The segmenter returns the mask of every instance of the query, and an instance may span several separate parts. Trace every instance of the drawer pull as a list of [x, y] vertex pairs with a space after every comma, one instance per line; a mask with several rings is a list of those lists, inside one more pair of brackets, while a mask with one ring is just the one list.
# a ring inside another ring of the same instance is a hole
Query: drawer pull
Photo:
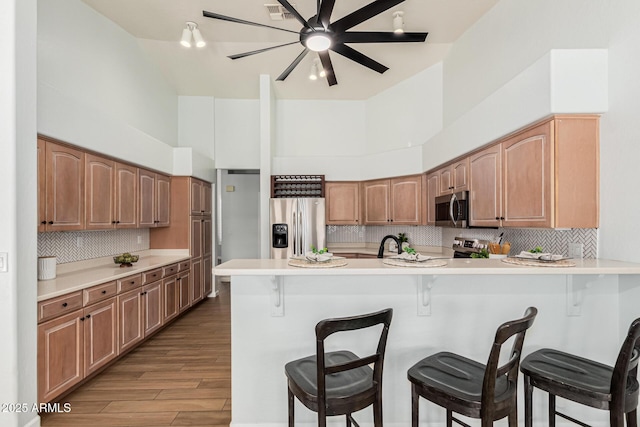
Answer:
[[85, 320], [85, 317], [81, 317], [80, 320], [83, 321]]
[[104, 290], [100, 293], [105, 294], [108, 292], [105, 290]]
[[62, 302], [62, 307], [67, 307], [68, 305], [67, 301], [66, 303], [65, 301], [63, 304]]
[[91, 314], [87, 314], [86, 317], [88, 320], [91, 316]]
[[49, 221], [48, 224], [52, 225], [54, 222], [53, 221]]
[[135, 284], [135, 281], [131, 281], [130, 283], [131, 285]]

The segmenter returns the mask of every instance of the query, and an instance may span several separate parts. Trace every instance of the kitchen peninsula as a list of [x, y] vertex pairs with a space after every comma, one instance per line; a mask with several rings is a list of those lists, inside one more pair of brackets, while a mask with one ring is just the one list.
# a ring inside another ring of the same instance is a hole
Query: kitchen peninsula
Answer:
[[[349, 259], [347, 266], [332, 268], [298, 268], [288, 265], [288, 261], [266, 259], [246, 260], [236, 259], [224, 263], [213, 269], [215, 276], [231, 276], [232, 372], [232, 425], [253, 426], [285, 426], [287, 421], [287, 390], [284, 366], [288, 361], [315, 353], [314, 327], [320, 319], [361, 314], [389, 307], [394, 309], [387, 347], [383, 391], [383, 410], [385, 425], [398, 427], [410, 425], [410, 388], [406, 375], [407, 369], [426, 355], [443, 350], [452, 351], [482, 362], [486, 362], [495, 330], [499, 324], [520, 316], [528, 306], [536, 306], [540, 312], [525, 340], [524, 355], [546, 346], [571, 351], [613, 366], [624, 332], [637, 313], [632, 302], [640, 297], [640, 264], [603, 260], [575, 260], [575, 267], [531, 267], [511, 265], [498, 260], [446, 259], [447, 266], [430, 268], [390, 267], [378, 259]], [[443, 425], [445, 416], [443, 409], [421, 401], [422, 425]], [[589, 421], [606, 423], [606, 412], [580, 407], [571, 410], [573, 415]], [[358, 353], [371, 352], [345, 337], [335, 336], [328, 351], [348, 345]], [[296, 420], [313, 424], [316, 415], [296, 402]], [[546, 399], [534, 398], [534, 419], [545, 419]], [[372, 425], [371, 410], [364, 410], [354, 416], [363, 426]], [[524, 414], [520, 398], [520, 418]]]

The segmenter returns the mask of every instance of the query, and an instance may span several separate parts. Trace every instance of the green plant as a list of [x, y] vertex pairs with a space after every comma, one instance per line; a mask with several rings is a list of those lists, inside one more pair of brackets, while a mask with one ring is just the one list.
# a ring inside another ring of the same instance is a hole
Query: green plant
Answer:
[[471, 254], [471, 258], [489, 258], [489, 253], [487, 249], [482, 249], [477, 253], [473, 253]]
[[401, 242], [399, 243], [408, 242], [408, 238], [405, 233], [399, 233], [398, 236], [398, 240]]
[[313, 245], [311, 245], [311, 247], [312, 253], [317, 254], [323, 254], [327, 252], [329, 251], [327, 250], [329, 249], [325, 248], [319, 250]]
[[408, 254], [413, 255], [417, 254], [416, 253], [415, 249], [408, 247], [406, 247], [402, 250]]
[[532, 253], [542, 253], [543, 251], [542, 247], [541, 246], [537, 246], [536, 248], [530, 250], [529, 252]]

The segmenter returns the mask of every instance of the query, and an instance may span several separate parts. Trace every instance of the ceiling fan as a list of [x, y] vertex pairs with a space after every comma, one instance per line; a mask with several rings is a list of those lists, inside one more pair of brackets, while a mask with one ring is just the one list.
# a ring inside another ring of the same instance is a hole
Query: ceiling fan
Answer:
[[203, 16], [216, 19], [248, 25], [270, 28], [299, 35], [299, 40], [275, 46], [228, 56], [233, 60], [268, 51], [280, 47], [301, 43], [304, 49], [280, 75], [277, 80], [283, 82], [310, 50], [318, 52], [329, 86], [337, 85], [337, 81], [329, 53], [330, 50], [382, 74], [387, 71], [387, 67], [347, 45], [354, 43], [385, 43], [408, 42], [425, 42], [428, 33], [414, 32], [395, 33], [391, 32], [347, 31], [353, 27], [395, 6], [405, 0], [377, 0], [331, 23], [330, 19], [336, 0], [317, 0], [317, 13], [306, 21], [287, 0], [277, 0], [281, 5], [303, 25], [299, 32], [204, 11]]

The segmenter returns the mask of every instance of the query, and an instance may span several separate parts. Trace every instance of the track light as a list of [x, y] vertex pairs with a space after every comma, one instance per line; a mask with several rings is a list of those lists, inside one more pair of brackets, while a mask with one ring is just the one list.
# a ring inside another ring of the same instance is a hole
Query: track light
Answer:
[[186, 24], [186, 28], [183, 29], [180, 44], [186, 47], [190, 47], [192, 46], [191, 42], [192, 36], [196, 46], [200, 48], [205, 46], [206, 44], [200, 32], [196, 23], [189, 21]]
[[404, 12], [400, 11], [398, 11], [393, 13], [393, 23], [394, 33], [399, 34], [405, 33], [404, 32], [404, 23], [403, 16]]
[[309, 76], [310, 81], [311, 80], [316, 80], [319, 78], [325, 78], [326, 76], [326, 72], [322, 66], [320, 61], [317, 57], [313, 62]]

